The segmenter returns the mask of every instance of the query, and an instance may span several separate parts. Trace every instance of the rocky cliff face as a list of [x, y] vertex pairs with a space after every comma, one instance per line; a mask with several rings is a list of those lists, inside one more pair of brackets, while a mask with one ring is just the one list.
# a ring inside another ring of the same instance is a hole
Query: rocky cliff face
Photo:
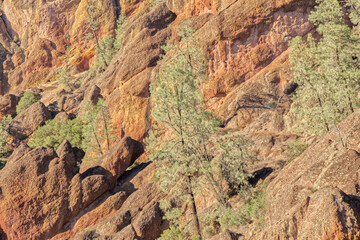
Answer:
[[[249, 228], [239, 230], [248, 239], [360, 239], [360, 189], [358, 139], [359, 112], [353, 114], [339, 126], [348, 138], [348, 147], [340, 145], [336, 130], [316, 142], [298, 158], [288, 165], [285, 150], [290, 142], [298, 137], [291, 132], [292, 120], [288, 113], [291, 103], [291, 95], [296, 88], [290, 84], [289, 51], [287, 41], [296, 36], [303, 36], [315, 30], [307, 18], [314, 5], [313, 0], [261, 0], [257, 1], [235, 0], [169, 0], [161, 2], [152, 7], [149, 1], [105, 0], [95, 1], [99, 11], [97, 36], [114, 35], [117, 17], [121, 11], [129, 17], [123, 27], [124, 35], [123, 44], [105, 71], [92, 79], [86, 77], [86, 72], [93, 62], [95, 41], [83, 38], [89, 30], [87, 15], [88, 0], [23, 1], [17, 0], [5, 0], [1, 2], [0, 33], [1, 91], [4, 95], [0, 100], [0, 118], [10, 114], [15, 118], [6, 128], [15, 149], [0, 174], [0, 239], [156, 239], [167, 226], [159, 206], [159, 200], [165, 197], [157, 183], [152, 182], [156, 166], [147, 162], [124, 174], [125, 170], [143, 153], [142, 142], [151, 126], [151, 100], [149, 85], [154, 81], [165, 41], [174, 38], [174, 30], [184, 19], [189, 19], [196, 30], [196, 38], [209, 58], [208, 81], [201, 87], [209, 109], [220, 118], [225, 129], [240, 131], [254, 143], [252, 149], [260, 160], [250, 168], [254, 171], [271, 169], [260, 177], [269, 183], [266, 193], [266, 221], [263, 229], [256, 232]], [[104, 97], [118, 135], [110, 151], [91, 165], [79, 170], [78, 164], [85, 153], [64, 141], [56, 152], [48, 148], [31, 149], [25, 145], [33, 132], [47, 120], [53, 118], [68, 118], [78, 110], [84, 100], [96, 102], [99, 97]], [[84, 83], [72, 92], [63, 91], [55, 80], [57, 67], [65, 67], [74, 79], [84, 77]], [[41, 101], [17, 116], [15, 108], [23, 91], [31, 88], [42, 95]], [[232, 234], [223, 233], [213, 239], [231, 239]]]

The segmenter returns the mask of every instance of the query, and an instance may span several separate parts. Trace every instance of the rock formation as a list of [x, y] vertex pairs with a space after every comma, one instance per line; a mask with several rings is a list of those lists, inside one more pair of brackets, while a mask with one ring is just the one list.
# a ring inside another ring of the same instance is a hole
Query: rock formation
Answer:
[[[123, 40], [121, 49], [116, 53], [106, 70], [93, 78], [88, 77], [86, 72], [95, 62], [96, 40], [83, 38], [90, 31], [87, 13], [89, 0], [27, 0], [5, 0], [0, 3], [0, 90], [3, 95], [0, 99], [0, 119], [10, 114], [14, 119], [4, 128], [14, 151], [0, 173], [0, 239], [80, 239], [137, 239], [154, 240], [169, 226], [159, 205], [159, 201], [167, 197], [154, 180], [156, 164], [147, 162], [144, 139], [152, 125], [150, 84], [155, 81], [164, 52], [161, 47], [168, 41], [176, 41], [176, 28], [185, 20], [189, 20], [194, 29], [197, 41], [208, 57], [208, 80], [201, 87], [208, 109], [220, 118], [223, 131], [239, 131], [253, 143], [251, 147], [258, 160], [249, 167], [255, 173], [251, 183], [255, 186], [264, 181], [269, 184], [266, 191], [266, 218], [264, 229], [256, 230], [251, 223], [240, 229], [217, 232], [212, 239], [252, 239], [360, 239], [360, 178], [359, 137], [360, 111], [355, 112], [323, 138], [309, 139], [314, 142], [302, 155], [287, 165], [286, 149], [289, 143], [299, 137], [291, 132], [293, 120], [289, 112], [292, 103], [291, 96], [297, 87], [291, 81], [288, 41], [297, 36], [304, 36], [316, 30], [308, 18], [316, 2], [312, 0], [171, 0], [161, 1], [139, 0], [96, 0], [99, 28], [95, 32], [100, 40], [106, 35], [114, 36], [118, 14], [126, 15], [127, 19], [123, 26]], [[25, 145], [36, 129], [50, 119], [56, 118], [63, 122], [73, 118], [86, 100], [95, 104], [103, 97], [116, 132], [110, 150], [88, 166], [82, 160], [85, 153], [65, 140], [57, 150], [40, 147], [33, 149]], [[16, 106], [24, 91], [31, 87], [42, 94], [41, 100], [16, 116]], [[58, 67], [65, 68], [74, 82], [80, 82], [72, 92], [64, 89], [56, 82]], [[206, 197], [199, 197], [200, 212], [204, 212], [212, 203]], [[145, 161], [129, 171], [135, 160]]]

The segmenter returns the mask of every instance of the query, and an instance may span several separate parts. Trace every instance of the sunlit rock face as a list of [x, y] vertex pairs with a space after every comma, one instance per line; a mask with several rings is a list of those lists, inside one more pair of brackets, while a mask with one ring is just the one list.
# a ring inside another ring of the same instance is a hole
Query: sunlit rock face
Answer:
[[[291, 106], [291, 95], [296, 88], [291, 82], [288, 41], [297, 35], [304, 36], [314, 31], [314, 27], [307, 19], [314, 5], [313, 0], [165, 0], [152, 7], [148, 0], [97, 0], [99, 29], [95, 31], [100, 40], [106, 35], [114, 36], [117, 18], [121, 11], [128, 19], [123, 27], [124, 36], [122, 48], [117, 52], [106, 70], [91, 80], [86, 72], [94, 63], [96, 40], [83, 38], [90, 31], [87, 12], [89, 0], [22, 1], [18, 0], [4, 0], [0, 5], [0, 89], [4, 95], [0, 100], [0, 118], [10, 114], [15, 118], [6, 128], [15, 149], [4, 169], [0, 171], [0, 239], [7, 239], [128, 239], [156, 239], [167, 226], [158, 202], [166, 197], [153, 180], [156, 169], [153, 163], [142, 164], [131, 171], [125, 171], [143, 152], [144, 139], [152, 125], [150, 84], [155, 81], [163, 51], [160, 47], [176, 38], [176, 28], [187, 18], [196, 31], [195, 36], [200, 47], [207, 54], [208, 78], [201, 87], [208, 109], [220, 118], [224, 131], [232, 130], [241, 131], [254, 143], [252, 147], [260, 160], [250, 170], [272, 169], [267, 192], [266, 223], [264, 229], [255, 235], [247, 228], [241, 233], [250, 239], [356, 239], [359, 235], [359, 180], [357, 172], [359, 168], [357, 141], [358, 112], [349, 117], [340, 127], [349, 135], [349, 148], [340, 147], [335, 131], [318, 141], [303, 154], [286, 167], [286, 146], [297, 137], [291, 133], [292, 119], [288, 114]], [[35, 130], [47, 120], [56, 117], [64, 121], [76, 117], [86, 99], [94, 103], [103, 97], [116, 132], [110, 151], [87, 166], [80, 163], [84, 153], [65, 140], [56, 152], [49, 148], [31, 149], [25, 145]], [[32, 87], [43, 97], [24, 113], [16, 116], [16, 105], [24, 91]], [[73, 91], [65, 91], [56, 82], [58, 68], [65, 68], [74, 79], [81, 79], [82, 83]], [[198, 197], [199, 211], [204, 211], [213, 203], [205, 197]], [[225, 239], [232, 234], [224, 232], [212, 239]]]

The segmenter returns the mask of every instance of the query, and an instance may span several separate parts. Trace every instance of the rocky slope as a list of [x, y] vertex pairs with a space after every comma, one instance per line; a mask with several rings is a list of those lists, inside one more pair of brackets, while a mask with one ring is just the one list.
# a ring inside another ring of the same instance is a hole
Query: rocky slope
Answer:
[[[117, 18], [121, 11], [129, 17], [123, 26], [124, 36], [122, 48], [114, 57], [106, 71], [92, 79], [86, 77], [86, 72], [93, 63], [95, 41], [83, 39], [89, 29], [87, 17], [87, 0], [24, 1], [16, 0], [4, 0], [0, 5], [0, 44], [1, 80], [0, 118], [10, 114], [16, 118], [5, 128], [15, 149], [0, 173], [0, 239], [156, 239], [167, 226], [158, 202], [165, 197], [157, 183], [152, 182], [155, 171], [154, 163], [146, 163], [146, 154], [140, 158], [144, 162], [130, 171], [124, 172], [144, 151], [142, 144], [151, 126], [151, 100], [149, 85], [154, 81], [162, 52], [161, 46], [174, 36], [175, 29], [184, 19], [189, 19], [196, 30], [196, 38], [208, 56], [209, 66], [209, 79], [202, 88], [209, 109], [219, 117], [225, 130], [239, 130], [253, 142], [252, 150], [259, 160], [251, 166], [251, 170], [258, 173], [256, 181], [269, 183], [266, 192], [266, 221], [263, 229], [255, 230], [251, 224], [235, 231], [248, 239], [360, 239], [360, 189], [358, 137], [359, 112], [354, 113], [339, 126], [348, 140], [347, 146], [341, 146], [336, 129], [322, 139], [315, 140], [311, 147], [287, 166], [288, 157], [285, 151], [289, 143], [299, 137], [291, 132], [292, 120], [288, 113], [291, 105], [291, 95], [295, 89], [291, 82], [288, 56], [289, 52], [287, 41], [298, 35], [303, 36], [315, 30], [307, 18], [314, 5], [312, 0], [169, 0], [161, 2], [152, 7], [149, 1], [107, 0], [96, 1], [99, 17], [98, 36], [113, 35]], [[64, 141], [56, 152], [48, 148], [30, 148], [25, 145], [33, 132], [47, 120], [53, 118], [67, 118], [71, 114], [76, 114], [84, 99], [96, 102], [99, 97], [104, 97], [117, 133], [111, 150], [89, 166], [78, 165], [85, 153]], [[55, 82], [58, 67], [65, 67], [74, 79], [84, 78], [83, 84], [73, 91], [65, 91]], [[15, 107], [24, 91], [29, 88], [41, 94], [41, 100], [16, 117]], [[212, 239], [236, 239], [235, 234], [224, 232]], [[210, 203], [199, 197], [203, 212]]]

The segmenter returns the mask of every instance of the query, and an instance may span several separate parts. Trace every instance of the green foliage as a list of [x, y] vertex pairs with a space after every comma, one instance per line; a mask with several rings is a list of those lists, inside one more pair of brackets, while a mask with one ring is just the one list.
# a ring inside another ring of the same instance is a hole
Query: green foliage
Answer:
[[288, 163], [289, 163], [302, 154], [309, 146], [309, 144], [307, 143], [302, 142], [298, 140], [293, 140], [288, 146], [286, 150], [286, 153], [288, 157]]
[[[148, 142], [149, 158], [157, 163], [158, 169], [158, 175], [161, 179], [161, 187], [164, 191], [168, 191], [176, 186], [179, 186], [172, 193], [178, 201], [191, 201], [190, 205], [193, 213], [193, 222], [199, 235], [200, 233], [199, 220], [196, 214], [193, 184], [195, 183], [193, 175], [199, 172], [199, 165], [200, 161], [199, 156], [201, 150], [206, 148], [206, 143], [210, 134], [214, 131], [217, 121], [212, 120], [211, 115], [204, 111], [203, 102], [199, 87], [205, 73], [204, 56], [196, 45], [193, 35], [194, 31], [187, 23], [177, 32], [182, 41], [177, 45], [170, 44], [163, 48], [166, 54], [163, 58], [160, 72], [156, 79], [155, 85], [151, 85], [151, 92], [154, 104], [152, 113], [155, 123], [147, 141]], [[180, 217], [176, 213], [183, 213], [177, 208], [172, 206], [166, 209], [166, 217], [172, 219], [171, 224], [178, 228], [176, 219]], [[170, 133], [160, 142], [157, 137], [164, 134], [164, 129]]]
[[66, 90], [71, 91], [74, 89], [74, 84], [72, 83], [70, 75], [68, 75], [65, 69], [62, 68], [58, 70], [57, 82]]
[[66, 54], [67, 54], [71, 51], [72, 47], [73, 46], [69, 45], [67, 46], [66, 47]]
[[[149, 159], [157, 163], [157, 177], [160, 177], [162, 190], [170, 192], [175, 200], [162, 208], [165, 212], [165, 218], [169, 220], [172, 226], [179, 227], [178, 220], [183, 213], [178, 207], [183, 203], [189, 203], [193, 213], [194, 226], [199, 224], [194, 197], [194, 191], [208, 189], [213, 192], [222, 208], [228, 207], [228, 198], [225, 189], [229, 187], [246, 187], [249, 174], [246, 171], [246, 165], [245, 161], [249, 160], [249, 155], [246, 150], [246, 141], [238, 135], [229, 135], [219, 140], [217, 145], [218, 157], [214, 158], [210, 152], [209, 141], [218, 132], [219, 121], [205, 110], [205, 104], [199, 86], [205, 80], [206, 60], [193, 36], [194, 31], [186, 21], [178, 30], [178, 34], [181, 40], [179, 44], [170, 44], [163, 48], [166, 53], [161, 64], [160, 71], [154, 84], [151, 85], [151, 92], [153, 99], [152, 116], [155, 122], [147, 140]], [[223, 183], [223, 179], [227, 182], [227, 187]]]
[[97, 10], [95, 4], [95, 0], [89, 0], [92, 2], [88, 7], [88, 19], [90, 26], [91, 33], [90, 31], [86, 37], [92, 39], [90, 38], [95, 38], [96, 42], [96, 52], [95, 61], [93, 65], [89, 70], [89, 76], [92, 78], [98, 74], [106, 70], [115, 54], [121, 49], [123, 41], [124, 33], [123, 25], [126, 20], [126, 16], [120, 15], [117, 21], [117, 27], [115, 31], [115, 38], [110, 36], [106, 35], [102, 41], [99, 40], [96, 34], [99, 24], [97, 20], [98, 16]]
[[2, 161], [1, 159], [0, 164], [0, 170], [4, 168], [6, 164], [6, 161]]
[[19, 39], [16, 35], [13, 37], [13, 42], [16, 43], [20, 40]]
[[90, 31], [91, 31], [88, 36], [91, 37], [97, 38], [96, 32], [99, 28], [99, 23], [97, 19], [99, 18], [100, 14], [97, 8], [96, 7], [96, 0], [90, 0], [88, 1], [87, 14], [88, 20], [90, 27]]
[[11, 115], [7, 115], [9, 116], [3, 117], [3, 118], [0, 122], [0, 156], [2, 156], [2, 157], [7, 154], [10, 150], [8, 144], [7, 138], [7, 134], [5, 130], [6, 125], [7, 125], [11, 122], [12, 118]]
[[360, 21], [360, 1], [358, 0], [347, 0], [346, 2], [346, 6], [350, 9], [349, 14], [349, 16], [351, 20], [354, 25], [358, 25]]
[[41, 96], [38, 94], [31, 91], [26, 91], [16, 107], [16, 113], [19, 114], [26, 109], [41, 99]]
[[254, 158], [247, 150], [248, 141], [243, 138], [239, 133], [234, 133], [226, 135], [217, 141], [216, 149], [219, 151], [217, 156], [218, 160], [214, 162], [219, 164], [217, 174], [222, 178], [218, 181], [223, 183], [223, 178], [231, 188], [235, 188], [239, 191], [247, 190], [249, 187], [248, 178], [252, 176], [247, 171], [247, 163]]
[[99, 42], [96, 48], [96, 57], [95, 61], [93, 65], [89, 70], [89, 75], [90, 77], [94, 77], [98, 74], [105, 71], [108, 66], [110, 63], [113, 57], [116, 53], [117, 51], [114, 46], [115, 42], [114, 38], [107, 35], [104, 38], [104, 40]]
[[127, 19], [126, 16], [122, 15], [121, 14], [117, 20], [117, 27], [115, 31], [116, 37], [115, 35], [115, 39], [114, 46], [115, 50], [119, 51], [122, 48], [124, 35], [125, 31], [124, 28], [124, 24]]
[[[100, 99], [95, 107], [91, 102], [84, 103], [81, 116], [75, 119], [66, 121], [65, 123], [56, 119], [47, 121], [45, 125], [38, 128], [34, 133], [28, 144], [31, 147], [35, 147], [42, 146], [57, 149], [64, 139], [68, 140], [73, 147], [77, 147], [82, 149], [85, 151], [90, 150], [94, 150], [101, 155], [110, 148], [110, 141], [113, 135], [112, 126], [110, 122], [110, 118], [107, 112], [107, 108], [104, 104], [104, 100]], [[106, 142], [106, 150], [101, 145], [102, 140]]]
[[183, 240], [184, 238], [184, 234], [181, 228], [173, 226], [170, 226], [169, 229], [165, 230], [157, 240]]
[[[104, 103], [104, 99], [99, 99], [95, 107], [90, 101], [84, 103], [81, 112], [81, 117], [84, 123], [83, 132], [82, 149], [87, 150], [92, 149], [100, 155], [101, 155], [106, 151], [110, 149], [110, 142], [113, 135], [113, 130], [112, 125], [110, 122], [110, 117], [106, 106]], [[104, 150], [101, 144], [102, 142], [106, 142], [106, 146]]]
[[76, 119], [66, 121], [65, 123], [60, 121], [56, 119], [52, 120], [48, 120], [45, 125], [40, 127], [35, 131], [33, 136], [29, 142], [28, 145], [33, 148], [41, 146], [46, 147], [57, 149], [64, 139], [69, 141], [73, 147], [81, 148], [83, 139], [83, 123], [81, 119], [76, 118]]
[[127, 168], [126, 171], [131, 171], [132, 170], [141, 164], [139, 161], [135, 161], [132, 165]]
[[244, 219], [245, 221], [249, 222], [254, 219], [257, 219], [259, 225], [261, 228], [264, 224], [265, 220], [265, 192], [264, 188], [259, 190], [255, 190], [253, 193], [251, 198], [246, 201], [244, 205], [238, 208], [237, 211], [239, 214], [240, 218]]
[[360, 105], [360, 101], [357, 95], [360, 89], [360, 70], [358, 58], [360, 59], [360, 36], [352, 33], [352, 29], [346, 24], [343, 15], [342, 8], [337, 0], [317, 0], [318, 5], [309, 18], [317, 27], [318, 32], [323, 36], [318, 43], [310, 34], [304, 43], [299, 36], [290, 42], [293, 49], [291, 56], [291, 61], [293, 66], [294, 76], [294, 80], [299, 86], [294, 98], [294, 104], [291, 111], [298, 120], [295, 129], [298, 133], [322, 135], [356, 109]]
[[264, 187], [260, 187], [260, 189], [249, 189], [252, 191], [247, 191], [247, 200], [241, 205], [236, 209], [230, 207], [224, 208], [219, 207], [213, 208], [211, 212], [205, 215], [203, 219], [204, 223], [207, 227], [207, 232], [216, 231], [210, 226], [213, 221], [217, 222], [224, 228], [236, 227], [241, 226], [256, 220], [258, 227], [263, 227], [265, 220], [265, 194]]

